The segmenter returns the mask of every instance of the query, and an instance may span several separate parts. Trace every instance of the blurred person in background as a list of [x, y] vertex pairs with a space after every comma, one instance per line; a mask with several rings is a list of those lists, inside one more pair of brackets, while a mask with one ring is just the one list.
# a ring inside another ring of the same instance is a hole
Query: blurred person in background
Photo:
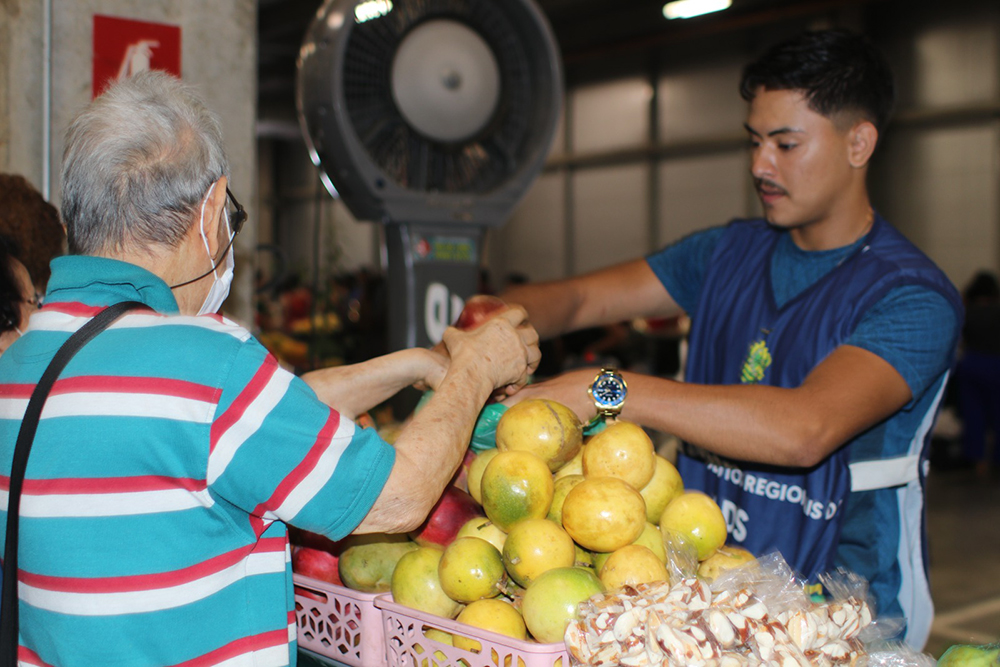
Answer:
[[45, 200], [40, 193], [23, 176], [11, 174], [0, 174], [0, 233], [9, 237], [17, 244], [21, 260], [32, 278], [37, 292], [44, 294], [50, 271], [50, 260], [64, 253], [65, 235], [57, 209]]
[[[70, 253], [53, 261], [45, 307], [32, 318], [32, 326], [0, 359], [0, 469], [9, 469], [26, 399], [64, 340], [112, 303], [141, 302], [81, 348], [55, 384], [56, 415], [42, 415], [30, 454], [21, 502], [18, 573], [20, 661], [64, 667], [104, 665], [252, 664], [259, 667], [294, 665], [296, 632], [287, 524], [337, 540], [351, 533], [405, 532], [420, 526], [463, 459], [477, 415], [496, 389], [517, 390], [538, 363], [537, 337], [522, 309], [512, 309], [472, 332], [445, 331], [448, 358], [423, 349], [404, 350], [359, 364], [316, 371], [300, 378], [286, 372], [246, 329], [217, 314], [228, 293], [234, 265], [232, 246], [247, 215], [229, 189], [229, 169], [218, 119], [187, 85], [161, 72], [143, 72], [115, 84], [75, 116], [65, 139], [62, 212]], [[389, 446], [373, 429], [358, 428], [353, 418], [418, 380], [436, 389], [434, 396]]]
[[[973, 466], [978, 477], [988, 479], [992, 466], [1000, 466], [1000, 354], [1000, 282], [992, 271], [979, 271], [962, 292], [966, 310], [966, 317], [962, 332], [961, 354], [956, 371], [959, 416], [962, 423], [963, 457]], [[992, 455], [988, 456], [987, 445], [992, 448]]]
[[16, 244], [7, 237], [0, 235], [0, 354], [6, 351], [9, 346], [22, 335], [27, 327], [29, 317], [38, 308], [38, 299], [29, 273], [24, 265], [17, 257]]

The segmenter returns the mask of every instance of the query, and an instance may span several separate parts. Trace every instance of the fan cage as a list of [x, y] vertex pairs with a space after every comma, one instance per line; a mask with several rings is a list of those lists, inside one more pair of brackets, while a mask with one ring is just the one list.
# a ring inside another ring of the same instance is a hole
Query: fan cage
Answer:
[[[537, 104], [538, 97], [552, 94], [551, 82], [541, 80], [532, 69], [533, 54], [527, 50], [533, 41], [517, 37], [526, 29], [538, 32], [537, 26], [527, 21], [516, 22], [517, 18], [500, 9], [500, 4], [481, 0], [398, 0], [387, 14], [352, 25], [345, 51], [342, 70], [345, 108], [355, 134], [371, 160], [396, 185], [411, 191], [471, 194], [484, 194], [504, 184], [517, 170], [543, 130], [540, 116], [546, 106]], [[501, 97], [491, 120], [477, 134], [460, 141], [447, 143], [430, 139], [408, 124], [395, 104], [391, 90], [392, 55], [409, 32], [427, 20], [453, 19], [475, 30], [494, 52], [500, 72]]]

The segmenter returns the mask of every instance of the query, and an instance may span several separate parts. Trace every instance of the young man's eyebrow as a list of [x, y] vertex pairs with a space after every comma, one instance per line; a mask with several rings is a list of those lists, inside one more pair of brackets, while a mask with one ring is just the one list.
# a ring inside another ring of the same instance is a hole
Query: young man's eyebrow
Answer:
[[[800, 133], [805, 131], [802, 129], [791, 127], [783, 127], [771, 131], [766, 134], [770, 137], [782, 134], [795, 133]], [[751, 134], [757, 136], [762, 136], [761, 134], [746, 123], [744, 123], [744, 129]]]

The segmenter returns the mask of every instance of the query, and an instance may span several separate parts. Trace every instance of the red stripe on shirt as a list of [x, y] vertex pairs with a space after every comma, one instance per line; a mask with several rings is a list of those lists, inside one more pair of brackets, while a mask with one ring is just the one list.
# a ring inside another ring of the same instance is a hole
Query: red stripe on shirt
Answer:
[[241, 418], [250, 404], [260, 395], [279, 367], [276, 359], [272, 356], [268, 355], [257, 371], [254, 376], [225, 412], [212, 424], [210, 439], [210, 452], [214, 451], [215, 446], [226, 431]]
[[[45, 303], [39, 310], [49, 312], [55, 312], [75, 317], [91, 317], [101, 312], [111, 304], [98, 306], [93, 306], [79, 302], [54, 302], [50, 303]], [[139, 308], [132, 312], [156, 313], [150, 306], [146, 308]]]
[[258, 538], [262, 535], [272, 522], [265, 522], [261, 517], [250, 514], [248, 516], [248, 523], [252, 531]]
[[168, 378], [129, 376], [110, 376], [89, 375], [60, 379], [53, 385], [51, 395], [79, 392], [112, 392], [161, 395], [217, 403], [222, 389], [192, 382]]
[[86, 593], [93, 594], [130, 592], [156, 590], [189, 583], [221, 571], [243, 560], [251, 553], [273, 553], [285, 551], [286, 541], [283, 537], [263, 538], [255, 543], [220, 555], [188, 567], [173, 571], [144, 575], [118, 576], [98, 578], [60, 577], [36, 574], [19, 569], [19, 581], [37, 588], [68, 593]]
[[[27, 495], [42, 496], [51, 495], [130, 493], [180, 489], [192, 492], [204, 491], [207, 487], [207, 480], [153, 475], [139, 476], [87, 478], [28, 479], [24, 480], [23, 492]], [[9, 490], [9, 476], [0, 476], [0, 490]]]
[[[221, 389], [188, 381], [166, 378], [122, 376], [107, 376], [87, 375], [57, 380], [49, 395], [62, 395], [81, 392], [98, 393], [106, 392], [148, 394], [176, 397], [213, 403], [217, 403], [221, 395]], [[0, 397], [28, 399], [35, 388], [35, 384], [0, 384]]]
[[288, 496], [308, 475], [315, 467], [323, 454], [329, 447], [340, 422], [340, 414], [336, 411], [331, 409], [327, 420], [308, 453], [282, 481], [277, 487], [269, 499], [257, 507], [253, 514], [262, 514], [267, 510], [272, 510], [280, 506]]
[[288, 644], [288, 633], [287, 629], [270, 631], [257, 635], [242, 638], [196, 658], [175, 665], [172, 667], [209, 667], [218, 663], [250, 652]]
[[39, 667], [54, 667], [51, 665], [43, 661], [37, 653], [24, 646], [18, 646], [18, 661]]
[[11, 399], [29, 399], [36, 385], [34, 384], [25, 384], [21, 383], [15, 384], [8, 383], [6, 384], [0, 384], [0, 398]]
[[45, 303], [40, 310], [47, 312], [56, 312], [76, 317], [91, 317], [102, 311], [107, 306], [92, 306], [78, 302], [56, 302], [54, 303]]

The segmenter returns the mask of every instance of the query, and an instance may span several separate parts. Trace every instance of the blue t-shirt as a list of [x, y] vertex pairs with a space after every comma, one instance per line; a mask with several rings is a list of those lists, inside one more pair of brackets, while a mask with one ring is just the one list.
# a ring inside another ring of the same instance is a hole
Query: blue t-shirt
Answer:
[[[844, 268], [853, 271], [859, 257], [868, 252], [888, 271], [887, 291], [876, 291], [862, 303], [838, 343], [857, 346], [877, 354], [897, 369], [912, 391], [913, 399], [896, 414], [852, 440], [849, 448], [838, 450], [836, 467], [850, 463], [852, 491], [841, 509], [830, 508], [842, 528], [830, 562], [812, 543], [795, 556], [815, 568], [825, 562], [845, 567], [867, 578], [881, 614], [910, 619], [913, 643], [922, 645], [919, 634], [928, 630], [931, 606], [922, 551], [922, 476], [918, 474], [911, 483], [893, 489], [860, 482], [865, 464], [897, 456], [916, 465], [922, 439], [930, 432], [926, 420], [934, 416], [952, 357], [958, 328], [957, 297], [952, 286], [928, 260], [879, 218], [875, 228], [881, 236], [870, 242], [876, 231], [854, 244], [829, 251], [806, 252], [796, 247], [787, 233], [780, 233], [756, 220], [699, 232], [649, 257], [649, 264], [673, 299], [692, 317], [696, 330], [711, 322], [719, 337], [692, 338], [691, 359], [700, 364], [718, 358], [740, 359], [747, 351], [724, 348], [728, 330], [736, 333], [752, 310], [735, 316], [730, 310], [733, 297], [717, 298], [718, 289], [748, 296], [768, 287], [772, 293], [749, 301], [761, 304], [757, 308], [779, 313], [795, 299], [803, 317], [837, 317], [838, 310], [824, 314], [796, 297], [810, 293], [808, 304], [817, 304], [815, 285], [847, 261]], [[702, 479], [714, 489], [713, 476], [719, 475], [719, 493], [728, 494], [736, 487], [753, 483], [750, 495], [779, 498], [780, 469], [764, 470], [737, 462], [733, 465], [708, 463], [709, 478], [703, 478], [698, 464], [689, 465], [696, 487]], [[836, 285], [864, 295], [866, 286], [841, 269], [833, 282], [824, 281], [826, 294]], [[910, 282], [892, 277], [895, 256], [927, 274]], [[732, 538], [739, 542], [748, 537], [738, 517], [728, 516]], [[724, 270], [714, 263], [724, 239], [729, 268]], [[767, 515], [764, 501], [750, 520], [763, 521]], [[718, 281], [728, 275], [739, 276], [737, 286]], [[718, 370], [706, 374], [703, 368], [698, 377], [718, 378]], [[782, 347], [782, 359], [800, 356]], [[704, 303], [716, 303], [711, 312], [701, 312]], [[731, 514], [747, 515], [730, 502]], [[830, 483], [844, 477], [831, 469]], [[806, 336], [811, 324], [796, 324]], [[802, 339], [806, 349], [820, 341]], [[704, 287], [715, 274], [714, 289]], [[823, 358], [812, 358], [812, 367]], [[750, 542], [759, 535], [751, 531]]]
[[[923, 287], [904, 285], [891, 290], [869, 311], [847, 343], [868, 350], [890, 363], [905, 380], [915, 397], [924, 391], [949, 363], [951, 353], [937, 342], [952, 339], [958, 326], [954, 310], [941, 294]], [[693, 320], [697, 315], [698, 301], [708, 264], [717, 243], [725, 231], [725, 227], [714, 227], [690, 235], [648, 257], [648, 263], [673, 299]], [[772, 287], [777, 305], [782, 306], [826, 274], [864, 243], [865, 238], [845, 247], [822, 251], [804, 251], [796, 246], [786, 233], [779, 241], [771, 262]]]

